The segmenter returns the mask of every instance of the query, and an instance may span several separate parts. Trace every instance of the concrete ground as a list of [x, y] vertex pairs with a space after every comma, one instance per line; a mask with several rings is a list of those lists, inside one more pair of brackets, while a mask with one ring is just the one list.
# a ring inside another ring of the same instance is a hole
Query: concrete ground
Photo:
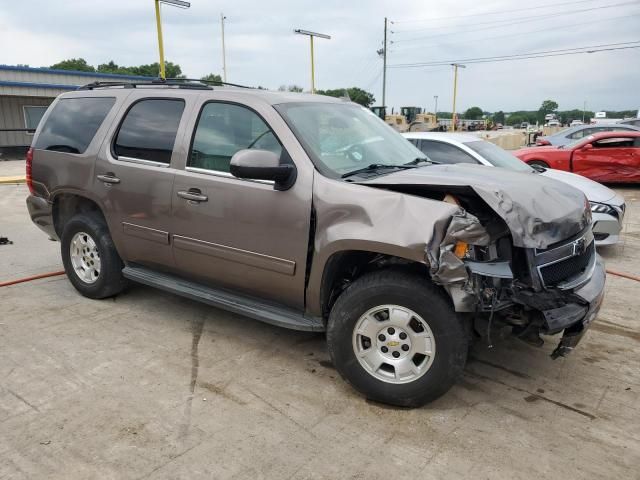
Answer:
[[[553, 361], [549, 357], [556, 338], [539, 350], [509, 338], [496, 341], [493, 349], [475, 345], [463, 378], [447, 395], [424, 408], [406, 411], [367, 402], [340, 379], [330, 362], [322, 336], [283, 330], [143, 286], [134, 286], [113, 300], [93, 301], [79, 296], [64, 276], [0, 288], [0, 478], [192, 478], [284, 479], [387, 478], [438, 479], [639, 478], [640, 443], [640, 288], [635, 282], [610, 275], [604, 308], [573, 356]], [[30, 223], [24, 203], [26, 186], [0, 185], [0, 235], [8, 236], [15, 244], [0, 247], [0, 281], [60, 268], [59, 247]], [[637, 274], [640, 270], [640, 188], [620, 188], [629, 205], [622, 244], [602, 252], [609, 268]]]

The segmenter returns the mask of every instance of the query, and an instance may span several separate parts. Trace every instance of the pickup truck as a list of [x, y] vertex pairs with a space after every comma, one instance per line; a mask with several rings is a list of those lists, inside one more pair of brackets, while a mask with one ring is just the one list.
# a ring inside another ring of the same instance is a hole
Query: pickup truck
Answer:
[[542, 176], [474, 165], [437, 165], [370, 111], [350, 101], [319, 96], [207, 85], [189, 81], [153, 81], [123, 84], [95, 83], [57, 97], [44, 115], [27, 156], [28, 209], [34, 223], [61, 245], [61, 254], [69, 281], [81, 295], [98, 300], [119, 294], [130, 283], [139, 282], [284, 328], [325, 332], [329, 354], [342, 377], [364, 395], [379, 402], [416, 407], [444, 394], [462, 373], [471, 340], [487, 338], [497, 329], [510, 329], [518, 338], [540, 347], [542, 334], [562, 334], [553, 358], [570, 353], [598, 313], [604, 291], [605, 269], [595, 250], [589, 203], [579, 190]]

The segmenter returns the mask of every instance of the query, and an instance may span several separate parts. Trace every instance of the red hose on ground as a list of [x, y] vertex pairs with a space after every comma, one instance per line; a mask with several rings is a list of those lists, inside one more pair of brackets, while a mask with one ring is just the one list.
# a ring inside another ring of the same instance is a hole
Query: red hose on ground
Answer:
[[21, 283], [39, 279], [56, 276], [63, 275], [65, 274], [65, 271], [58, 271], [56, 272], [52, 272], [41, 274], [36, 275], [15, 280], [4, 282], [0, 282], [0, 287], [3, 287]]
[[[32, 276], [10, 281], [4, 282], [0, 282], [0, 287], [3, 287], [35, 280], [45, 278], [56, 276], [64, 275], [66, 271], [58, 271], [56, 272], [51, 272]], [[640, 277], [625, 273], [621, 272], [617, 272], [612, 270], [607, 269], [606, 272], [609, 274], [632, 280], [640, 282]]]
[[624, 278], [625, 278], [639, 282], [640, 282], [640, 277], [626, 273], [613, 271], [614, 270], [608, 270], [607, 268], [606, 273]]

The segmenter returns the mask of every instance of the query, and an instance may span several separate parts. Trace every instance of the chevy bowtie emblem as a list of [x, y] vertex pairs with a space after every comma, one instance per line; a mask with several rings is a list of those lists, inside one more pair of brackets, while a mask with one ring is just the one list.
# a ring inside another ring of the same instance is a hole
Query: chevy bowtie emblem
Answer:
[[572, 254], [573, 256], [583, 254], [586, 249], [586, 242], [584, 238], [582, 238], [577, 240], [572, 243]]
[[389, 341], [388, 343], [387, 341], [387, 346], [390, 347], [396, 347], [401, 343], [397, 341]]

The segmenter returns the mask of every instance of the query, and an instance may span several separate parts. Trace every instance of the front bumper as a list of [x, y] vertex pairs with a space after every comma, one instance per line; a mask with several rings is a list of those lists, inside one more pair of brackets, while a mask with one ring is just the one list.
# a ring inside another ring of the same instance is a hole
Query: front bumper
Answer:
[[596, 246], [614, 245], [618, 243], [619, 238], [619, 234], [622, 229], [622, 216], [620, 215], [619, 217], [605, 213], [594, 213], [592, 215], [593, 219], [592, 228], [596, 242]]
[[569, 354], [575, 347], [598, 314], [603, 300], [606, 275], [604, 264], [600, 256], [596, 255], [596, 264], [590, 280], [572, 293], [585, 303], [569, 303], [562, 307], [542, 312], [545, 321], [544, 333], [553, 334], [563, 331], [563, 335], [558, 345], [551, 355], [554, 359]]
[[59, 240], [54, 226], [52, 206], [47, 200], [41, 197], [31, 195], [26, 198], [27, 207], [32, 221], [52, 239]]

